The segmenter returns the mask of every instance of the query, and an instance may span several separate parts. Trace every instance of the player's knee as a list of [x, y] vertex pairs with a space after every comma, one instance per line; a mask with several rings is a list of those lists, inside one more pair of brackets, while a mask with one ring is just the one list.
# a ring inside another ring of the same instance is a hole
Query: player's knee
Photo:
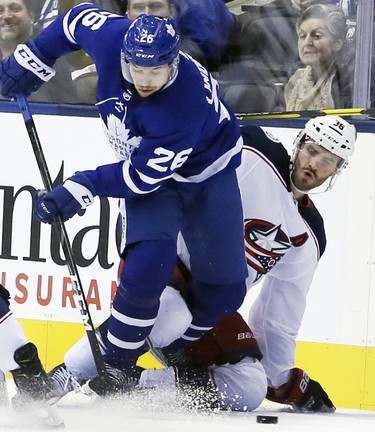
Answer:
[[259, 407], [266, 396], [267, 392], [267, 380], [265, 372], [259, 361], [252, 358], [246, 358], [234, 365], [218, 367], [214, 369], [214, 374], [215, 380], [221, 393], [221, 405], [222, 409], [230, 409], [234, 411], [252, 411]]
[[264, 371], [265, 370], [253, 369], [251, 375], [247, 378], [242, 395], [242, 410], [252, 411], [259, 407], [263, 401], [266, 396], [267, 390], [267, 380]]
[[242, 304], [246, 293], [246, 284], [244, 280], [233, 284], [217, 285], [213, 285], [197, 282], [196, 310], [199, 310], [206, 315], [219, 319], [224, 316], [232, 314], [236, 312]]

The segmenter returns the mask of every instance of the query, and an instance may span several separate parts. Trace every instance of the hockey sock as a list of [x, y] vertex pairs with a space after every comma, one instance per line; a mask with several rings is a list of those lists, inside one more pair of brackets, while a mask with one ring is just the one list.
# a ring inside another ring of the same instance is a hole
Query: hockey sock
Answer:
[[25, 336], [22, 327], [14, 317], [11, 311], [7, 310], [9, 311], [0, 317], [0, 338], [2, 345], [2, 350], [0, 358], [0, 371], [8, 372], [19, 367], [19, 366], [15, 361], [13, 357], [16, 350], [20, 347], [26, 344], [28, 341]]

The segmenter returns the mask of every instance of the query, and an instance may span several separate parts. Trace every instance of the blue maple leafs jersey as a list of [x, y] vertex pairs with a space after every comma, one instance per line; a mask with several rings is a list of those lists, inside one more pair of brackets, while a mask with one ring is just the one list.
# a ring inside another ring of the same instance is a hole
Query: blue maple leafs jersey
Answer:
[[82, 48], [91, 56], [96, 65], [98, 74], [97, 103], [106, 136], [122, 165], [121, 169], [122, 175], [116, 177], [119, 184], [124, 189], [123, 196], [136, 196], [154, 191], [159, 188], [163, 181], [170, 179], [180, 182], [202, 182], [219, 172], [236, 168], [240, 164], [242, 140], [239, 127], [233, 113], [219, 98], [217, 83], [204, 67], [187, 55], [181, 52], [178, 74], [162, 90], [146, 98], [140, 97], [131, 83], [122, 77], [120, 57], [124, 35], [131, 23], [127, 18], [110, 13], [88, 3], [75, 7], [59, 17], [35, 39], [35, 43], [42, 53], [52, 61], [65, 53]]

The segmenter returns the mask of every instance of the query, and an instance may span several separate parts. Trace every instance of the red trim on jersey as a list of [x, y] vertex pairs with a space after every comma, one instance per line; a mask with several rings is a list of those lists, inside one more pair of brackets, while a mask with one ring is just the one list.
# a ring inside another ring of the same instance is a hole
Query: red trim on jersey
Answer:
[[9, 311], [7, 314], [0, 319], [0, 324], [1, 324], [7, 320], [5, 319], [7, 319], [12, 315], [12, 311]]
[[288, 191], [288, 187], [285, 181], [276, 167], [269, 159], [264, 156], [264, 154], [255, 149], [255, 148], [244, 145], [242, 150], [246, 150], [251, 152], [255, 154], [265, 162], [274, 172], [279, 179], [283, 185]]
[[310, 208], [312, 202], [309, 196], [310, 195], [305, 194], [303, 198], [303, 203], [298, 202], [298, 207], [305, 208]]

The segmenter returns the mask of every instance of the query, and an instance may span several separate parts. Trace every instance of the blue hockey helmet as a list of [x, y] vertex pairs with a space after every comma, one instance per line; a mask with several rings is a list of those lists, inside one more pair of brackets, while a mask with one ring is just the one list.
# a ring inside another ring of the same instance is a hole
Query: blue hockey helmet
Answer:
[[172, 64], [177, 57], [179, 52], [180, 43], [180, 39], [177, 33], [176, 25], [173, 19], [169, 17], [162, 17], [142, 14], [136, 19], [129, 28], [124, 37], [123, 48], [123, 56], [125, 61], [140, 66], [153, 67], [168, 64]]

